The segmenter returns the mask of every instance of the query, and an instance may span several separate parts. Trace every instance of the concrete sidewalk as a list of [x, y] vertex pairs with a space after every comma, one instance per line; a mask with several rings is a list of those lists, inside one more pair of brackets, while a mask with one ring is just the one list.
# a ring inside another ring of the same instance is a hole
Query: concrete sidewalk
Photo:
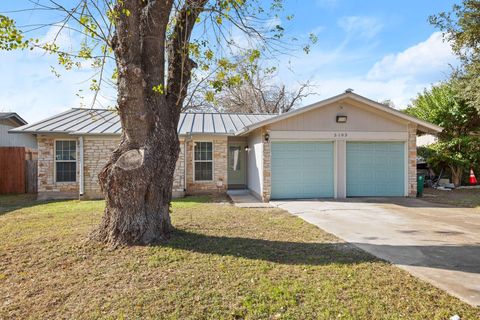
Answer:
[[474, 306], [480, 306], [480, 214], [473, 209], [448, 207], [416, 199], [398, 198], [400, 199], [348, 199], [344, 201], [276, 201], [271, 203], [282, 208], [376, 256], [395, 264], [413, 275], [438, 287]]
[[274, 207], [273, 205], [269, 203], [265, 203], [261, 201], [255, 197], [247, 190], [229, 190], [227, 193], [232, 200], [235, 206], [239, 207], [248, 208], [269, 208]]

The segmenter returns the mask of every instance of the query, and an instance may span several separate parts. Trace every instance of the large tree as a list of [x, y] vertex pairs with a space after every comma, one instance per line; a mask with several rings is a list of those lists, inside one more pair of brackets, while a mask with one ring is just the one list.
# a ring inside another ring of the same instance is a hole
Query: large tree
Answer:
[[480, 0], [462, 0], [460, 4], [455, 4], [450, 12], [442, 12], [436, 15], [430, 16], [430, 22], [444, 32], [444, 37], [451, 44], [454, 51], [461, 60], [461, 65], [458, 69], [454, 71], [454, 76], [457, 80], [455, 84], [464, 97], [465, 101], [475, 107], [480, 111]]
[[420, 154], [426, 155], [427, 160], [432, 167], [437, 168], [448, 167], [452, 174], [452, 181], [457, 186], [461, 184], [463, 173], [472, 167], [478, 168], [480, 164], [480, 137], [476, 136], [480, 129], [480, 116], [475, 107], [467, 103], [458, 91], [458, 86], [455, 79], [435, 86], [428, 90], [425, 90], [417, 96], [407, 108], [405, 112], [420, 119], [431, 122], [443, 127], [444, 129], [439, 135], [439, 142], [420, 150]]
[[[120, 143], [98, 177], [106, 200], [106, 207], [102, 221], [96, 232], [96, 238], [111, 245], [155, 243], [169, 237], [172, 226], [169, 213], [174, 170], [179, 152], [177, 125], [194, 69], [198, 67], [205, 73], [215, 69], [215, 75], [210, 83], [218, 90], [240, 76], [231, 74], [229, 70], [234, 68], [228, 57], [233, 53], [225, 47], [238, 47], [232, 35], [238, 30], [248, 39], [256, 44], [243, 50], [250, 59], [255, 59], [263, 52], [274, 53], [284, 45], [279, 40], [283, 34], [283, 27], [271, 22], [282, 7], [281, 0], [273, 0], [270, 5], [263, 8], [260, 1], [228, 0], [86, 0], [79, 0], [68, 7], [54, 0], [38, 0], [32, 9], [35, 14], [56, 12], [55, 19], [60, 15], [60, 20], [50, 23], [44, 22], [42, 26], [54, 25], [59, 30], [54, 39], [45, 43], [34, 39], [27, 39], [26, 31], [17, 26], [11, 17], [0, 15], [0, 49], [12, 50], [21, 48], [40, 49], [57, 55], [60, 63], [69, 68], [81, 65], [80, 59], [91, 61], [98, 67], [100, 78], [92, 80], [92, 88], [96, 93], [100, 90], [104, 72], [110, 58], [114, 61], [113, 78], [117, 87], [117, 109], [123, 130]], [[55, 42], [61, 31], [79, 32], [83, 37], [77, 50], [66, 50]], [[195, 34], [194, 26], [201, 26]]]

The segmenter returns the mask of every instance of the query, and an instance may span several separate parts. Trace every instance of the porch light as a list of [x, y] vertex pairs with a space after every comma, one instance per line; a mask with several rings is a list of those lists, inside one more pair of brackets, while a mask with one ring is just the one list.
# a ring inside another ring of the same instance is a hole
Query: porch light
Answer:
[[336, 122], [339, 123], [346, 123], [347, 121], [347, 116], [339, 115], [337, 115], [336, 118]]
[[249, 146], [245, 146], [245, 149], [244, 147], [245, 152], [249, 152], [251, 149], [250, 150]]
[[264, 136], [265, 141], [268, 142], [270, 137], [268, 133], [267, 132]]

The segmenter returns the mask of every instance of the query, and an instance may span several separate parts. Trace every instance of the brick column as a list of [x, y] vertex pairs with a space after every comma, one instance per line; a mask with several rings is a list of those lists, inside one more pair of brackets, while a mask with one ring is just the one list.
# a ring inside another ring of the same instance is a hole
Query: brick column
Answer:
[[417, 149], [416, 142], [417, 124], [409, 124], [408, 127], [408, 169], [408, 197], [416, 197], [417, 191], [417, 174], [416, 163]]

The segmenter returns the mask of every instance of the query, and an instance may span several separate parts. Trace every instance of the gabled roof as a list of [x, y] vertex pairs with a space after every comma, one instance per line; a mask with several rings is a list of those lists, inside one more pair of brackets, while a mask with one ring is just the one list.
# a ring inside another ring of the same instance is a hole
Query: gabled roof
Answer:
[[435, 134], [441, 132], [444, 128], [408, 115], [400, 111], [357, 94], [353, 93], [350, 88], [343, 93], [338, 95], [312, 104], [265, 120], [245, 127], [245, 129], [237, 133], [238, 135], [242, 135], [264, 126], [293, 117], [302, 113], [326, 106], [339, 101], [349, 98], [362, 103], [375, 109], [406, 121], [414, 123], [418, 125], [418, 130], [422, 132]]
[[14, 121], [19, 125], [22, 126], [27, 124], [27, 122], [16, 113], [14, 112], [0, 112], [0, 120], [6, 119], [10, 119]]
[[[105, 109], [92, 109], [74, 108], [67, 111], [41, 121], [10, 130], [13, 133], [30, 133], [39, 134], [60, 133], [76, 135], [119, 135], [121, 132], [120, 118], [115, 110]], [[208, 134], [233, 135], [237, 132], [243, 130], [246, 126], [267, 120], [276, 115], [266, 114], [219, 113], [182, 113], [178, 125], [178, 131], [179, 135], [195, 134]]]

